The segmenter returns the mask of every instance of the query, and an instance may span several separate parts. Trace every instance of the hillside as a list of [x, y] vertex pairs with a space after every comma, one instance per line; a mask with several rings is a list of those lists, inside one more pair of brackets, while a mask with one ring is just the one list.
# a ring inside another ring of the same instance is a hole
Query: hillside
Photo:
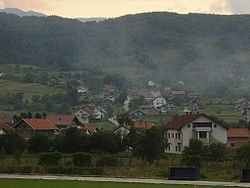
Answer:
[[23, 64], [38, 65], [47, 70], [53, 69], [62, 70], [88, 70], [96, 68], [111, 68], [128, 67], [150, 71], [151, 74], [144, 78], [139, 78], [147, 80], [151, 79], [176, 88], [176, 83], [181, 79], [185, 84], [184, 89], [215, 95], [239, 94], [244, 95], [249, 93], [250, 87], [247, 85], [250, 80], [250, 71], [249, 67], [250, 53], [250, 15], [223, 16], [196, 14], [181, 15], [173, 13], [168, 13], [160, 12], [158, 13], [148, 13], [133, 15], [129, 15], [114, 19], [109, 19], [98, 23], [94, 22], [82, 23], [76, 20], [59, 18], [54, 16], [50, 17], [21, 17], [0, 13], [0, 35], [1, 39], [0, 48], [0, 64]]
[[4, 9], [0, 9], [0, 12], [3, 12], [9, 14], [13, 14], [17, 15], [21, 17], [26, 16], [34, 16], [43, 17], [47, 15], [44, 14], [32, 11], [28, 11], [26, 12], [19, 9], [13, 8], [6, 8]]

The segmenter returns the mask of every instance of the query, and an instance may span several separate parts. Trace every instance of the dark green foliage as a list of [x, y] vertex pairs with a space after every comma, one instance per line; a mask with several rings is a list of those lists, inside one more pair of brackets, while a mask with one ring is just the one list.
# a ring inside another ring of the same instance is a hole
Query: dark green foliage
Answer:
[[110, 153], [116, 153], [120, 152], [124, 150], [124, 148], [122, 144], [122, 141], [119, 135], [117, 135], [112, 132], [105, 132], [99, 131], [91, 136], [90, 139], [91, 144], [91, 148], [93, 152]]
[[131, 109], [135, 109], [142, 105], [144, 105], [146, 102], [143, 96], [140, 96], [140, 97], [132, 99], [129, 104], [129, 108]]
[[117, 119], [117, 120], [119, 124], [120, 125], [129, 126], [133, 124], [133, 122], [129, 116], [130, 115], [126, 112], [127, 113], [118, 114]]
[[116, 157], [110, 156], [106, 156], [104, 157], [103, 157], [97, 160], [96, 165], [96, 166], [101, 167], [106, 166], [110, 166], [114, 167], [118, 165], [118, 159]]
[[59, 152], [52, 152], [50, 153], [40, 153], [39, 158], [39, 164], [43, 166], [54, 166], [58, 165], [60, 161], [62, 158], [62, 154]]
[[[99, 23], [81, 23], [75, 20], [60, 18], [55, 16], [43, 17], [21, 17], [0, 13], [0, 21], [1, 39], [0, 48], [0, 63], [5, 64], [16, 64], [15, 70], [20, 72], [20, 64], [38, 65], [44, 70], [77, 70], [81, 69], [88, 70], [95, 70], [99, 73], [99, 68], [129, 66], [142, 68], [146, 70], [153, 70], [152, 78], [156, 75], [158, 80], [165, 84], [175, 85], [180, 80], [185, 81], [185, 86], [202, 92], [207, 95], [221, 96], [226, 95], [235, 95], [235, 93], [243, 93], [248, 94], [246, 86], [250, 79], [249, 74], [249, 52], [250, 47], [249, 20], [249, 15], [242, 15], [228, 16], [193, 14], [184, 15], [162, 12], [129, 15], [114, 19], [110, 19]], [[105, 83], [113, 84], [120, 88], [126, 86], [123, 79], [118, 75], [104, 78]], [[39, 79], [34, 72], [26, 72], [22, 78], [23, 82], [32, 82]], [[39, 77], [40, 82], [46, 83], [46, 74]], [[97, 87], [93, 83], [90, 87]], [[78, 73], [75, 78], [81, 77]], [[99, 87], [98, 78], [96, 83]]]
[[36, 134], [35, 136], [31, 137], [28, 141], [28, 151], [31, 153], [37, 153], [48, 152], [53, 150], [53, 142], [52, 140], [48, 138], [48, 136], [40, 134]]
[[74, 154], [73, 155], [73, 162], [75, 166], [91, 166], [92, 162], [92, 155], [88, 153], [85, 153], [79, 152]]
[[128, 149], [135, 149], [139, 141], [144, 134], [145, 132], [145, 130], [140, 128], [136, 128], [132, 127], [133, 128], [130, 128], [129, 134], [126, 135], [123, 139], [123, 143], [126, 147]]
[[57, 136], [55, 139], [55, 146], [56, 150], [65, 153], [71, 153], [82, 152], [86, 152], [90, 150], [89, 136], [84, 133], [81, 133], [77, 130], [78, 129], [73, 127], [66, 130], [65, 131], [65, 136], [61, 135]]
[[188, 147], [185, 147], [183, 155], [183, 161], [185, 165], [193, 167], [201, 167], [204, 160], [205, 151], [203, 145], [203, 144], [200, 140], [194, 139], [190, 139]]
[[156, 127], [152, 127], [152, 128], [145, 131], [145, 135], [144, 135], [141, 137], [136, 145], [135, 149], [133, 150], [134, 154], [143, 160], [148, 161], [146, 162], [152, 163], [156, 160], [159, 160], [164, 152], [164, 150], [166, 146], [166, 144], [164, 139], [162, 133], [159, 128]]
[[220, 143], [214, 143], [207, 146], [204, 146], [205, 154], [206, 152], [206, 158], [207, 156], [209, 160], [212, 161], [220, 162], [225, 160], [226, 153], [226, 149], [224, 145]]
[[18, 157], [19, 156], [23, 153], [26, 148], [26, 144], [25, 140], [16, 133], [14, 132], [7, 132], [6, 134], [2, 135], [0, 135], [0, 147], [6, 154], [13, 155]]
[[237, 158], [235, 159], [237, 159], [244, 163], [244, 164], [246, 168], [250, 168], [250, 154], [249, 156], [250, 150], [250, 144], [245, 144], [247, 145], [244, 145], [237, 149], [236, 154], [237, 154], [236, 156]]

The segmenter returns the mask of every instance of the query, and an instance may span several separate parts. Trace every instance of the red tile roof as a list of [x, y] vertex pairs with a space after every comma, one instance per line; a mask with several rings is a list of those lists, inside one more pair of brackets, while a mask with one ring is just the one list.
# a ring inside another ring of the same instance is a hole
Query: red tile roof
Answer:
[[133, 123], [132, 127], [141, 128], [149, 129], [153, 127], [155, 124], [151, 122], [134, 122], [134, 125]]
[[180, 129], [187, 124], [202, 116], [206, 116], [203, 114], [185, 114], [187, 115], [183, 115], [177, 116], [162, 129], [173, 129], [178, 130]]
[[145, 98], [152, 98], [153, 100], [154, 96], [151, 92], [138, 92], [138, 95], [143, 96]]
[[[23, 121], [29, 125], [33, 130], [58, 130], [58, 128], [48, 120], [46, 119], [24, 119], [20, 120]], [[20, 122], [15, 125], [17, 126]]]
[[6, 123], [4, 122], [0, 122], [0, 129], [7, 130], [7, 131], [14, 130], [15, 130], [15, 129]]
[[186, 92], [184, 91], [171, 91], [171, 94], [174, 95], [186, 95]]
[[250, 138], [250, 133], [249, 129], [245, 128], [229, 128], [228, 131], [228, 137], [235, 137], [240, 138], [238, 137], [246, 138]]
[[48, 116], [47, 119], [55, 125], [58, 126], [71, 126], [73, 121], [76, 117], [77, 116], [71, 115], [55, 115], [51, 116]]
[[81, 127], [77, 129], [82, 130], [87, 130], [92, 134], [96, 132], [97, 132], [97, 127]]
[[166, 91], [171, 91], [173, 89], [171, 87], [167, 87], [163, 89]]

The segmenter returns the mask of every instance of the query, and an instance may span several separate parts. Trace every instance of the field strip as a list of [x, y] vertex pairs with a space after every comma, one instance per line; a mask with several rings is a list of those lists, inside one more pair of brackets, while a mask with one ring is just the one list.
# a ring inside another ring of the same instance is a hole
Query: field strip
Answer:
[[130, 183], [135, 183], [156, 184], [167, 184], [188, 185], [196, 185], [215, 186], [236, 187], [250, 187], [250, 183], [246, 183], [226, 182], [204, 181], [186, 181], [174, 180], [154, 179], [142, 179], [122, 178], [116, 178], [96, 177], [84, 177], [64, 176], [52, 176], [32, 175], [18, 175], [0, 174], [0, 179], [18, 179], [39, 180], [59, 180], [80, 181], [84, 181], [105, 182], [109, 182]]

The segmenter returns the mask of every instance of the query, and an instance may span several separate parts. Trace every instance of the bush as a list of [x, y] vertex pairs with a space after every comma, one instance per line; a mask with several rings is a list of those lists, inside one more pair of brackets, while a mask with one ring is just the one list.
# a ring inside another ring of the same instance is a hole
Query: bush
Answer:
[[109, 157], [105, 156], [107, 157], [103, 157], [98, 160], [97, 159], [96, 166], [117, 166], [118, 162], [118, 159], [114, 157]]
[[91, 166], [92, 162], [92, 156], [91, 154], [79, 152], [80, 153], [75, 153], [73, 156], [73, 162], [74, 166]]
[[62, 154], [59, 152], [53, 152], [51, 153], [41, 153], [39, 156], [39, 164], [43, 166], [54, 166], [58, 165], [59, 162], [62, 158]]

